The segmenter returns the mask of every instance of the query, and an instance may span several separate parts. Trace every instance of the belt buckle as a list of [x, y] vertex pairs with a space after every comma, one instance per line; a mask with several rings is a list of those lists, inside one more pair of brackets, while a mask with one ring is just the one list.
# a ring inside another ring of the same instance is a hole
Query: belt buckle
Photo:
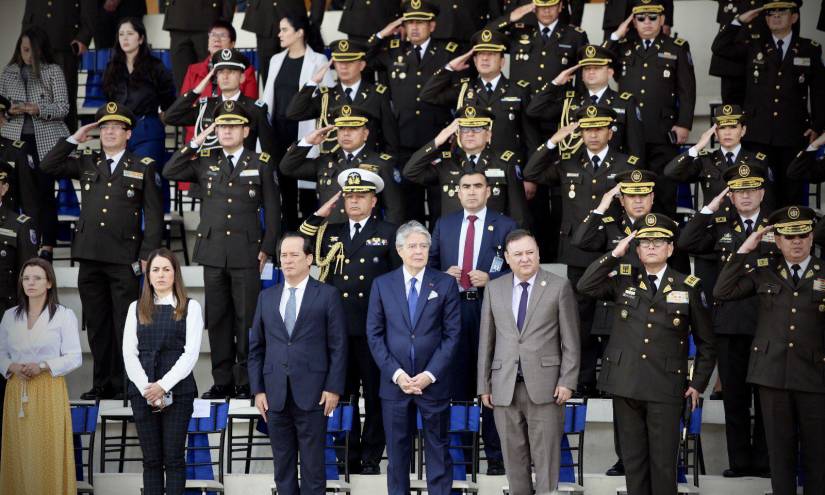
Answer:
[[478, 300], [479, 299], [478, 295], [478, 291], [474, 290], [463, 291], [464, 297], [464, 299], [470, 301]]

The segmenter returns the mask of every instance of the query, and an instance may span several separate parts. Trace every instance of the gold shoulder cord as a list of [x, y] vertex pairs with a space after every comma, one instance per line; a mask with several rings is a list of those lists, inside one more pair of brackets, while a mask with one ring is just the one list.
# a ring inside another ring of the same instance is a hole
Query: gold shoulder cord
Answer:
[[[566, 137], [559, 143], [559, 150], [562, 152], [567, 152], [574, 153], [580, 148], [583, 143], [583, 140], [581, 136], [581, 132], [577, 130]], [[571, 123], [570, 116], [570, 107], [573, 100], [573, 97], [567, 97], [564, 102], [560, 123], [560, 127], [563, 127]]]
[[469, 86], [469, 82], [464, 82], [462, 84], [459, 96], [457, 100], [457, 103], [456, 110], [460, 110], [463, 107], [465, 94]]
[[[328, 116], [329, 98], [330, 93], [327, 91], [321, 95], [321, 111], [317, 128], [327, 127], [329, 124]], [[330, 153], [335, 151], [329, 148], [330, 145], [325, 143], [334, 142], [337, 144], [337, 133], [336, 129], [332, 129], [327, 135], [323, 143], [319, 146], [321, 153]]]
[[345, 257], [343, 250], [343, 242], [336, 242], [324, 258], [321, 253], [322, 251], [323, 238], [325, 230], [328, 224], [326, 222], [320, 226], [316, 236], [316, 264], [320, 269], [320, 273], [318, 279], [324, 283], [329, 273], [330, 265], [335, 258], [334, 274], [341, 274], [343, 270], [343, 266]]

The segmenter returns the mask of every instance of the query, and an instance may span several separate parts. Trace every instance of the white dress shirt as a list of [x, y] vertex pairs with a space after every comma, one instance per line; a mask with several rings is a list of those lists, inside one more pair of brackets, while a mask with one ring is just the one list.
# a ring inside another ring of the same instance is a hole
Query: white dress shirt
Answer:
[[541, 35], [542, 32], [545, 27], [549, 28], [549, 30], [548, 35], [552, 35], [554, 33], [555, 29], [558, 24], [558, 19], [549, 25], [546, 25], [540, 22], [537, 22], [538, 26], [538, 33]]
[[[486, 207], [474, 214], [477, 218], [474, 223], [475, 229], [475, 233], [473, 243], [473, 252], [472, 265], [473, 269], [477, 269], [478, 258], [483, 235], [487, 209]], [[464, 217], [461, 225], [458, 246], [458, 257], [457, 259], [459, 268], [461, 268], [463, 263], [467, 229], [470, 223], [467, 217], [472, 214], [464, 209]], [[465, 290], [459, 287], [459, 290]]]
[[[518, 311], [522, 293], [524, 289], [519, 285], [523, 282], [514, 273], [513, 280], [512, 305], [512, 310], [515, 323], [518, 321]], [[529, 299], [533, 290], [538, 272], [527, 280], [528, 284], [527, 290], [528, 296], [528, 309], [529, 307]]]
[[282, 319], [284, 319], [285, 315], [286, 306], [289, 299], [289, 288], [296, 288], [295, 294], [296, 306], [296, 311], [295, 316], [297, 321], [301, 307], [302, 301], [309, 278], [309, 274], [303, 280], [296, 285], [290, 285], [285, 279], [284, 283], [284, 287], [279, 304], [279, 312]]
[[239, 90], [233, 95], [228, 97], [224, 94], [222, 92], [221, 97], [222, 101], [238, 101], [241, 94], [241, 90]]
[[[800, 266], [800, 270], [797, 272], [801, 280], [812, 258], [810, 255], [805, 259], [797, 264]], [[785, 260], [789, 270], [789, 274], [792, 275], [793, 271], [792, 266], [794, 263]]]
[[360, 228], [359, 232], [363, 232], [364, 229], [369, 219], [369, 217], [366, 218], [357, 222], [349, 218], [349, 227], [350, 239], [354, 239], [356, 232], [355, 225], [356, 223], [360, 224]]
[[[408, 272], [406, 266], [402, 266], [402, 270], [404, 279], [405, 291], [405, 302], [408, 298], [412, 279], [416, 279], [416, 290], [419, 296], [420, 296], [422, 288], [424, 272], [425, 272], [426, 268], [422, 269], [414, 276]], [[397, 378], [405, 371], [399, 367], [393, 374], [392, 378], [392, 382], [397, 384]], [[436, 377], [430, 372], [426, 370], [422, 372], [429, 377], [432, 383], [435, 383]]]
[[597, 98], [597, 102], [601, 99], [608, 86], [605, 86], [599, 90], [595, 92], [588, 90], [588, 96], [591, 97], [591, 101], [594, 94]]
[[790, 46], [792, 38], [792, 30], [786, 36], [782, 38], [778, 38], [774, 35], [772, 35], [772, 39], [774, 47], [778, 49], [777, 44], [780, 39], [783, 41], [783, 48], [782, 59], [784, 60]]
[[[165, 392], [169, 392], [174, 386], [189, 375], [193, 370], [199, 356], [204, 325], [201, 306], [195, 299], [189, 299], [186, 320], [186, 340], [183, 353], [168, 372], [156, 382]], [[138, 391], [142, 393], [149, 384], [148, 377], [139, 360], [137, 329], [138, 324], [136, 310], [137, 301], [133, 301], [129, 307], [124, 328], [123, 343], [123, 351], [124, 367], [128, 377], [134, 384]], [[154, 305], [170, 305], [174, 308], [178, 305], [174, 294], [170, 294], [162, 298], [155, 297]]]
[[609, 150], [609, 146], [605, 146], [598, 154], [593, 154], [588, 148], [587, 151], [588, 158], [592, 164], [592, 160], [594, 156], [598, 156], [599, 158], [599, 167], [603, 166], [604, 160]]
[[485, 88], [486, 90], [486, 84], [490, 82], [492, 89], [492, 91], [495, 91], [502, 76], [502, 75], [499, 71], [499, 73], [496, 77], [489, 81], [487, 81], [480, 77], [478, 78], [481, 80], [482, 84]]
[[743, 226], [747, 226], [746, 220], [751, 220], [752, 222], [752, 227], [755, 231], [757, 226], [757, 221], [760, 211], [761, 210], [757, 210], [753, 215], [749, 216], [744, 216], [740, 214], [739, 216]]
[[110, 165], [110, 174], [114, 173], [114, 171], [125, 152], [125, 149], [124, 149], [114, 155], [110, 156], [110, 155], [104, 153], [107, 160], [111, 159], [113, 161]]
[[65, 375], [81, 366], [82, 360], [77, 318], [71, 309], [58, 305], [53, 317], [49, 321], [49, 311], [47, 306], [29, 330], [25, 313], [19, 320], [15, 314], [17, 306], [7, 309], [0, 322], [0, 371], [7, 379], [12, 375], [7, 368], [13, 363], [36, 363], [45, 362], [54, 377]]
[[657, 277], [655, 281], [657, 292], [661, 284], [665, 272], [667, 269], [667, 265], [665, 264], [661, 270], [655, 273], [650, 273], [646, 271], [646, 276], [653, 275]]
[[[731, 152], [733, 153], [732, 160], [734, 162], [736, 161], [738, 156], [741, 151], [741, 144], [737, 144], [737, 146], [731, 149], [728, 149], [723, 146], [720, 146], [719, 150], [726, 159], [726, 153]], [[694, 146], [688, 149], [688, 155], [693, 158], [697, 157], [700, 150]]]
[[361, 80], [358, 81], [351, 85], [346, 85], [341, 82], [342, 92], [346, 96], [346, 89], [351, 89], [350, 98], [354, 101], [358, 92], [359, 88], [360, 88]]

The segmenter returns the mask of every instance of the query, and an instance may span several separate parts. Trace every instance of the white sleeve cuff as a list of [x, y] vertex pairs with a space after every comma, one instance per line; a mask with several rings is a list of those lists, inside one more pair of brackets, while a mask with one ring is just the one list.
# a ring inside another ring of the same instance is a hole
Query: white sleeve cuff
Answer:
[[308, 80], [305, 85], [311, 87], [316, 87], [319, 85], [316, 83], [312, 80]]
[[550, 139], [548, 139], [545, 144], [547, 148], [551, 150], [556, 148], [556, 144], [552, 143]]
[[297, 144], [297, 146], [302, 147], [312, 147], [312, 145], [311, 144], [307, 142], [305, 138], [301, 138], [301, 139]]
[[392, 377], [392, 382], [396, 384], [397, 384], [397, 380], [402, 373], [404, 373], [402, 369], [400, 368], [394, 372], [394, 373]]
[[739, 20], [738, 16], [732, 20], [730, 24], [734, 26], [742, 26], [741, 22]]
[[812, 145], [809, 145], [806, 149], [805, 151], [810, 152], [814, 152], [818, 150], [818, 148]]
[[71, 144], [76, 146], [80, 144], [79, 143], [73, 136], [74, 135], [71, 135], [66, 138], [66, 141]]
[[452, 72], [454, 72], [454, 71], [450, 66], [449, 64], [448, 64], [444, 66], [445, 70]]
[[700, 209], [700, 214], [710, 215], [714, 213], [708, 206], [703, 206], [701, 210]]
[[698, 156], [698, 151], [695, 146], [694, 147], [690, 147], [687, 152], [690, 157], [695, 158]]
[[619, 37], [617, 36], [615, 32], [613, 32], [612, 34], [611, 32], [610, 39], [612, 41], [619, 41]]
[[604, 215], [604, 211], [602, 211], [598, 209], [594, 209], [593, 211], [592, 209], [592, 213], [597, 215], [602, 216]]
[[428, 371], [424, 371], [423, 374], [427, 375], [430, 379], [432, 383], [436, 383], [436, 379], [434, 375]]

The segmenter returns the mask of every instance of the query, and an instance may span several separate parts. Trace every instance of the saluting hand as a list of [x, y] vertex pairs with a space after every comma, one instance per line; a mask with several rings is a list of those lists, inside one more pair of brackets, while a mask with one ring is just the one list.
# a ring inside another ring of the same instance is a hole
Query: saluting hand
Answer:
[[613, 200], [619, 196], [620, 190], [620, 184], [617, 184], [613, 187], [603, 195], [599, 204], [596, 209], [602, 212], [606, 212], [612, 204]]
[[521, 19], [526, 15], [531, 12], [535, 12], [535, 4], [532, 2], [530, 2], [517, 8], [512, 11], [509, 17], [510, 22], [516, 22]]
[[97, 122], [93, 122], [82, 126], [71, 136], [79, 143], [84, 143], [91, 139], [91, 137], [89, 134], [91, 130], [97, 128], [98, 126]]
[[326, 74], [333, 64], [333, 60], [330, 60], [329, 63], [324, 65], [313, 75], [311, 80], [317, 85], [320, 84]]
[[618, 243], [611, 253], [614, 258], [622, 258], [627, 252], [631, 243], [635, 237], [638, 231], [634, 231]]
[[458, 119], [455, 119], [437, 135], [434, 140], [436, 147], [440, 147], [445, 143], [453, 136], [458, 132], [459, 128]]
[[339, 191], [335, 194], [320, 207], [315, 213], [315, 215], [320, 217], [327, 218], [331, 215], [334, 207], [341, 196], [343, 191]]
[[213, 133], [217, 125], [218, 124], [214, 122], [204, 130], [193, 139], [195, 144], [200, 147], [204, 143], [208, 136]]
[[745, 254], [749, 253], [757, 248], [763, 237], [766, 233], [773, 230], [773, 226], [769, 226], [759, 230], [754, 230], [752, 233], [740, 247], [736, 253]]
[[719, 209], [723, 200], [727, 197], [731, 187], [727, 187], [717, 195], [711, 202], [706, 205], [707, 208], [711, 210], [711, 212], [716, 213]]
[[200, 94], [204, 91], [206, 87], [210, 82], [215, 73], [216, 70], [213, 66], [208, 73], [199, 83], [193, 90], [196, 94]]
[[740, 14], [737, 18], [740, 23], [741, 24], [745, 25], [749, 24], [759, 16], [763, 10], [763, 7], [758, 7], [760, 8], [753, 9]]
[[448, 65], [452, 70], [457, 72], [465, 70], [469, 68], [469, 60], [473, 55], [473, 50], [471, 49], [465, 53], [451, 60]]
[[581, 68], [581, 64], [577, 64], [562, 71], [552, 80], [552, 84], [559, 86], [563, 86], [570, 82], [574, 75], [577, 70]]
[[319, 145], [323, 142], [327, 135], [331, 130], [336, 127], [333, 125], [329, 125], [315, 130], [309, 134], [304, 138], [306, 142], [312, 145]]
[[551, 136], [550, 141], [552, 144], [557, 145], [564, 139], [570, 135], [578, 128], [579, 124], [578, 122], [574, 122], [560, 128]]
[[399, 33], [401, 31], [403, 20], [403, 18], [399, 18], [386, 25], [379, 33], [382, 39], [386, 39], [389, 37]]
[[700, 151], [709, 145], [713, 136], [714, 136], [717, 128], [716, 124], [713, 124], [708, 130], [704, 131], [700, 138], [693, 147], [697, 152]]
[[613, 34], [619, 40], [623, 39], [626, 36], [630, 26], [634, 18], [632, 13], [616, 30]]

